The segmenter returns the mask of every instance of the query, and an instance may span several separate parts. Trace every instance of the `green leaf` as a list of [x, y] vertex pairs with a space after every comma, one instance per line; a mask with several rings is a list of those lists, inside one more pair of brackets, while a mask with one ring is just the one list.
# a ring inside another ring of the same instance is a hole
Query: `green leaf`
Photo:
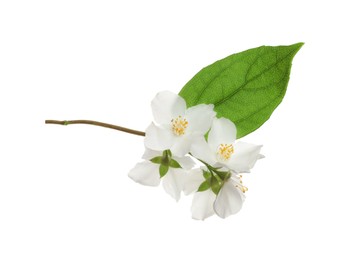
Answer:
[[178, 162], [172, 159], [171, 160], [169, 164], [170, 167], [175, 168], [182, 168]]
[[169, 169], [169, 166], [168, 165], [160, 164], [159, 170], [160, 176], [161, 178], [165, 176]]
[[214, 109], [217, 113], [217, 117], [224, 117], [230, 119], [236, 124], [237, 130], [237, 138], [242, 137], [252, 132], [261, 126], [264, 122], [268, 120], [272, 113], [282, 100], [285, 94], [289, 79], [292, 60], [303, 44], [302, 42], [288, 46], [263, 46], [232, 55], [216, 62], [203, 69], [192, 78], [180, 91], [179, 95], [185, 99], [188, 107], [203, 103], [216, 105]]
[[209, 180], [208, 182], [207, 180], [203, 182], [199, 187], [197, 191], [200, 192], [208, 190], [211, 186]]
[[151, 159], [150, 160], [150, 161], [157, 164], [161, 164], [162, 160], [162, 156], [157, 156], [159, 157], [155, 157]]

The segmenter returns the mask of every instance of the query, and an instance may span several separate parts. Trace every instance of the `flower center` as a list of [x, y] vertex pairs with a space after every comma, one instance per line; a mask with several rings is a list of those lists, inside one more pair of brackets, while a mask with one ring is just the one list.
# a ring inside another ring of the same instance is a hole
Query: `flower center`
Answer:
[[187, 119], [186, 119], [181, 116], [179, 116], [171, 120], [172, 128], [173, 133], [178, 136], [184, 135], [185, 133], [186, 128], [188, 127], [188, 123]]
[[234, 186], [239, 189], [244, 193], [249, 190], [248, 189], [247, 187], [243, 185], [242, 179], [242, 175], [239, 175], [239, 184]]
[[232, 145], [230, 144], [231, 145], [224, 144], [220, 144], [219, 149], [218, 147], [217, 155], [218, 155], [220, 159], [225, 161], [229, 159], [234, 152], [234, 149]]

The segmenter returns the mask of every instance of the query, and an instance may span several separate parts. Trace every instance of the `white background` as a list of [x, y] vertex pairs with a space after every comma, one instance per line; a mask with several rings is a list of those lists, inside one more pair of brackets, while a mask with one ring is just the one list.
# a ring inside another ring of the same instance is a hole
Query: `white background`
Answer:
[[[339, 25], [342, 21], [338, 1], [86, 1], [27, 1], [3, 0], [0, 6], [0, 259], [267, 259], [341, 259], [341, 224], [342, 174], [340, 166], [341, 156], [341, 30]], [[44, 125], [44, 119], [92, 119], [144, 130], [151, 120], [150, 101], [158, 91], [167, 89], [177, 93], [186, 82], [203, 67], [230, 54], [262, 45], [287, 45], [298, 42], [306, 43], [294, 59], [290, 83], [284, 100], [266, 124], [243, 140], [263, 145], [264, 160], [258, 162], [250, 175], [244, 178], [249, 189], [244, 207], [238, 214], [223, 220], [215, 216], [203, 221], [192, 220], [190, 212], [191, 198], [187, 197], [176, 203], [162, 189], [140, 186], [127, 177], [127, 172], [138, 162], [143, 151], [143, 138], [103, 128], [81, 125], [66, 126]]]

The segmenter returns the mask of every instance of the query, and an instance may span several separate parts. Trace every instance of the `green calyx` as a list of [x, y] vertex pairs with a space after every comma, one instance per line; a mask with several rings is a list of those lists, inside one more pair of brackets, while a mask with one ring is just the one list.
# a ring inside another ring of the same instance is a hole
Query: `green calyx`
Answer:
[[181, 166], [176, 160], [172, 159], [172, 154], [170, 150], [164, 150], [162, 156], [158, 156], [151, 159], [149, 160], [153, 163], [160, 164], [159, 170], [160, 176], [161, 178], [165, 176], [168, 171], [170, 167], [173, 168], [182, 168]]
[[204, 163], [208, 169], [208, 171], [203, 170], [203, 177], [205, 178], [205, 182], [202, 182], [197, 191], [200, 192], [210, 189], [217, 195], [225, 182], [231, 177], [231, 175], [230, 171], [219, 171], [219, 168], [216, 168]]

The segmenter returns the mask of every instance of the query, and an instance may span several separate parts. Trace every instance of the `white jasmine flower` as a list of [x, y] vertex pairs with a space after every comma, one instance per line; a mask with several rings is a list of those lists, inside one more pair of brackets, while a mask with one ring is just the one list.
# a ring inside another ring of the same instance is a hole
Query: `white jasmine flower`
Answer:
[[189, 157], [182, 157], [172, 156], [171, 151], [166, 151], [162, 152], [146, 149], [146, 150], [142, 158], [146, 160], [136, 164], [134, 168], [127, 175], [136, 182], [148, 186], [158, 186], [162, 178], [163, 187], [165, 191], [177, 201], [180, 199], [180, 195], [182, 190], [186, 174], [186, 170], [191, 169], [194, 164], [193, 160]]
[[191, 210], [193, 218], [202, 220], [216, 213], [220, 218], [225, 218], [238, 212], [241, 208], [245, 198], [244, 194], [247, 190], [242, 181], [242, 175], [237, 175], [238, 173], [249, 172], [259, 158], [263, 158], [260, 154], [260, 150], [262, 146], [250, 144], [242, 142], [235, 143], [236, 135], [236, 127], [230, 120], [223, 118], [218, 119], [214, 119], [208, 137], [207, 143], [204, 138], [196, 140], [192, 145], [191, 150], [191, 154], [202, 161], [207, 167], [190, 171], [184, 185], [184, 189], [185, 195], [195, 191]]
[[187, 109], [185, 100], [181, 97], [168, 91], [157, 93], [151, 104], [155, 123], [153, 123], [146, 129], [145, 146], [151, 149], [160, 151], [169, 150], [174, 154], [178, 156], [183, 156], [189, 152], [191, 144], [195, 139], [203, 136], [210, 128], [212, 121], [216, 114], [213, 110], [214, 106], [212, 105], [201, 104]]
[[251, 168], [255, 165], [256, 161], [262, 157], [260, 154], [261, 145], [255, 145], [243, 142], [239, 142], [235, 143], [236, 137], [236, 128], [233, 122], [225, 118], [216, 119], [216, 117], [213, 121], [211, 129], [208, 136], [208, 141], [206, 142], [204, 138], [195, 140], [197, 141], [192, 144], [191, 150], [191, 154], [195, 157], [214, 167], [226, 167], [227, 169], [236, 173], [249, 172]]
[[[236, 213], [240, 210], [245, 199], [245, 193], [247, 189], [242, 182], [242, 176], [234, 173], [230, 173], [230, 177], [224, 181], [220, 180], [217, 184], [219, 190], [217, 195], [210, 186], [211, 178], [217, 178], [213, 176], [210, 176], [209, 180], [204, 178], [203, 169], [195, 169], [190, 171], [185, 182], [184, 193], [187, 195], [193, 192], [196, 192], [193, 197], [191, 210], [192, 214], [192, 218], [199, 220], [203, 220], [215, 214], [216, 213], [219, 217], [224, 218]], [[201, 191], [199, 191], [199, 187], [203, 187]], [[202, 185], [208, 182], [208, 185]]]

